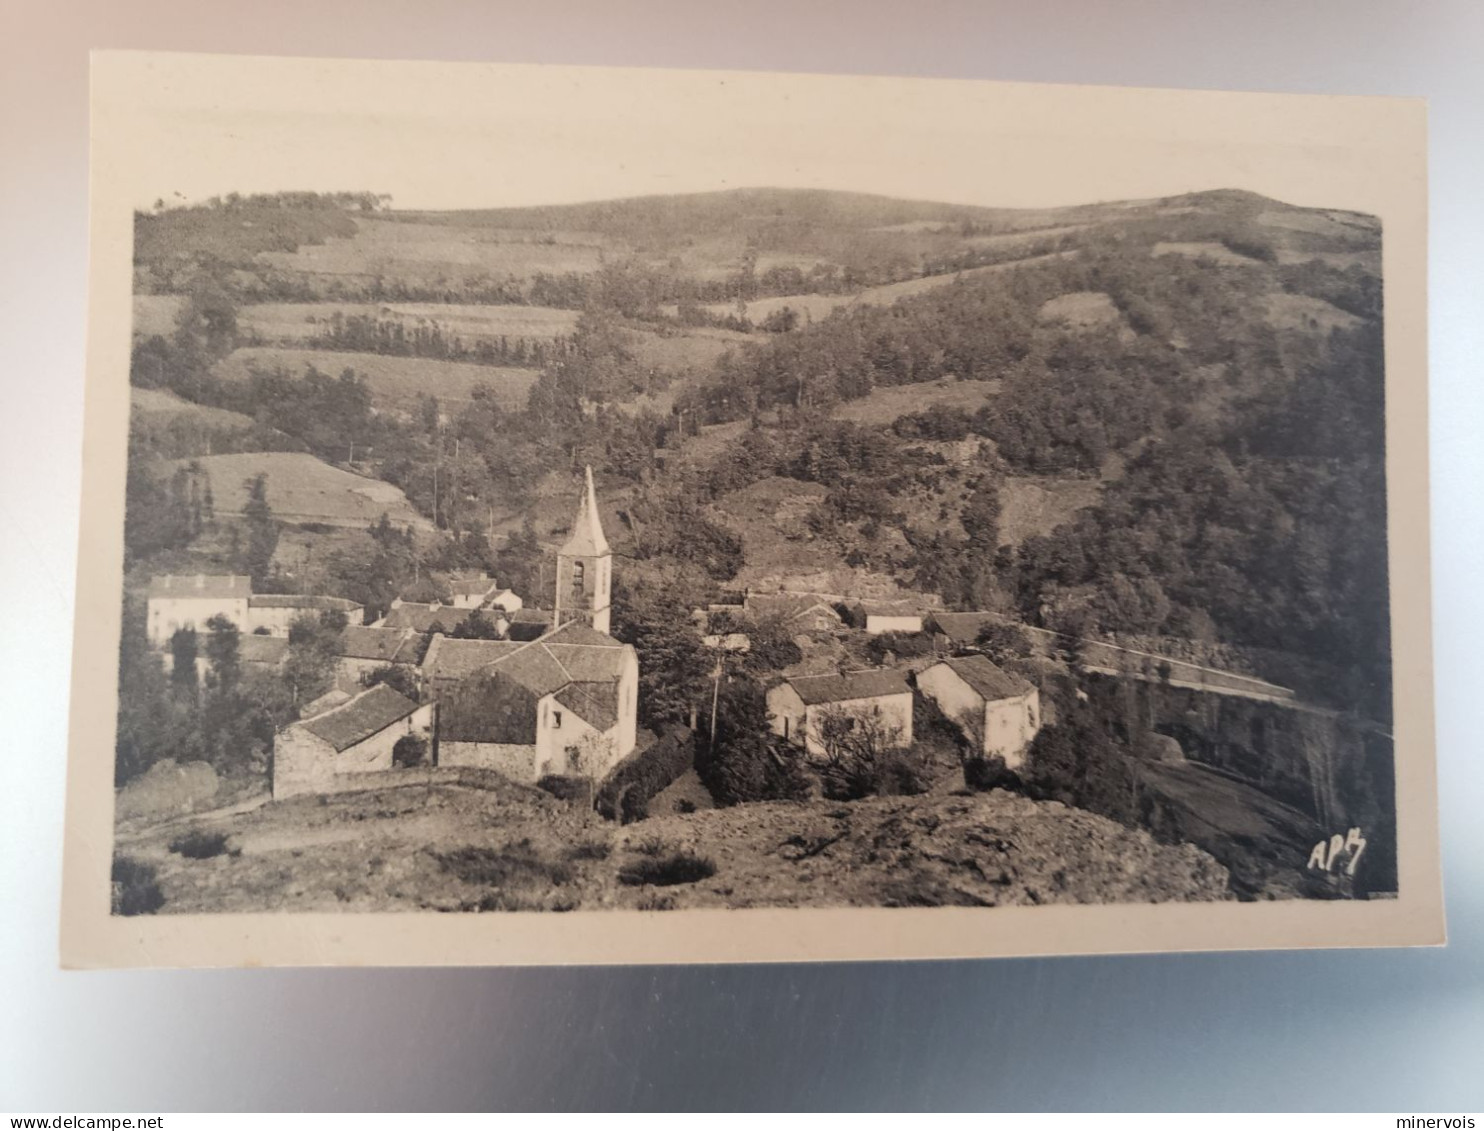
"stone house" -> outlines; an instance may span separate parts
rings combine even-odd
[[[935,701],[945,715],[956,723],[985,757],[1000,757],[1011,770],[1023,765],[1026,751],[1042,724],[1038,689],[1021,677],[1000,668],[983,655],[970,655],[948,658],[920,672],[917,677],[918,691]]]
[[[248,576],[195,574],[191,575],[163,575],[152,578],[147,591],[147,631],[151,646],[167,649],[171,638],[178,629],[193,629],[200,633],[206,632],[206,622],[217,615],[224,616],[242,631],[248,631],[251,580]]]
[[[491,598],[500,590],[496,582],[486,574],[482,573],[475,577],[457,578],[450,582],[451,601],[454,608],[480,608],[486,606]]]
[[[860,720],[871,720],[881,727],[893,747],[906,747],[912,744],[913,693],[902,673],[891,668],[847,673],[792,677],[768,691],[766,697],[770,726],[774,733],[818,756],[826,753],[822,738],[822,726],[829,717],[842,715]]]
[[[400,602],[394,603],[383,618],[373,623],[372,627],[392,629],[410,629],[419,634],[423,634],[436,627],[445,632],[452,632],[478,610],[474,608],[463,608],[437,603],[428,604]]]
[[[418,682],[418,653],[422,637],[411,629],[383,628],[354,625],[346,628],[341,634],[337,649],[336,684],[343,689],[355,692],[365,687],[372,672],[386,666],[405,669]]]
[[[446,695],[471,675],[490,664],[502,659],[523,646],[521,642],[506,640],[459,639],[436,633],[429,645],[420,667],[422,683],[428,697],[439,698]]]
[[[843,620],[828,598],[815,594],[797,593],[749,594],[745,598],[744,610],[748,620],[776,619],[784,623],[792,633],[835,632],[843,627]]]
[[[637,736],[638,662],[635,650],[577,620],[527,643],[481,642],[486,648],[450,649],[460,641],[443,641],[429,671],[429,687],[440,686],[440,765],[491,768],[519,782],[533,783],[550,774],[600,778],[635,747]],[[495,658],[449,687],[440,675],[483,654]]]
[[[276,800],[301,794],[333,792],[341,776],[392,770],[394,746],[405,736],[418,735],[433,742],[435,704],[419,704],[382,684],[362,692],[342,704],[289,725],[275,736],[273,763],[273,795]]]
[[[303,615],[315,616],[325,612],[337,611],[345,615],[348,625],[361,625],[364,620],[364,607],[351,600],[332,596],[276,594],[253,594],[248,599],[246,624],[242,628],[245,633],[257,633],[265,629],[269,635],[287,636],[292,623]]]

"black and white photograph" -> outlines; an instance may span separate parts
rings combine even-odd
[[[949,952],[994,953],[1006,918],[1046,934],[1039,951],[1368,943],[1365,915],[1408,908],[1418,942],[1438,929],[1435,862],[1423,847],[1407,872],[1398,781],[1419,780],[1410,826],[1425,843],[1432,819],[1430,739],[1397,718],[1427,708],[1427,658],[1408,660],[1421,695],[1397,695],[1398,590],[1425,602],[1425,562],[1388,521],[1426,498],[1389,482],[1388,427],[1421,382],[1392,336],[1394,240],[1414,240],[1424,216],[1383,216],[1365,106],[1343,107],[1354,134],[1302,140],[1330,110],[1297,99],[1293,141],[1270,109],[1171,92],[1109,100],[1088,89],[672,72],[236,61],[210,102],[189,101],[200,59],[116,56],[95,89],[96,144],[127,157],[127,176],[98,163],[89,426],[118,473],[91,479],[84,512],[85,601],[80,591],[71,786],[101,800],[102,842],[68,900],[121,939],[142,924],[315,921],[324,932],[532,923],[599,961],[609,919],[673,940],[698,921],[742,958],[763,909],[775,935],[807,911],[868,909],[877,952],[896,953],[894,917],[953,926]],[[1173,927],[1108,936],[1051,908],[1159,908]],[[389,109],[399,88],[454,110]],[[1277,906],[1303,907],[1308,927],[1283,936]]]

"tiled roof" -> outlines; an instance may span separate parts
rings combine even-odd
[[[918,617],[922,615],[920,610],[906,605],[897,605],[886,603],[877,603],[861,602],[854,607],[863,615],[868,616],[891,617]]]
[[[299,608],[306,609],[351,611],[362,607],[358,603],[345,598],[315,595],[273,594],[253,594],[248,599],[250,608]]]
[[[511,614],[509,618],[511,624],[550,624],[553,619],[553,612],[549,610],[526,606]]]
[[[809,594],[781,594],[759,594],[749,595],[746,600],[746,612],[753,617],[779,617],[790,620],[816,609],[827,614],[838,621],[838,615],[829,600],[821,596]]]
[[[1031,685],[1023,679],[1000,668],[986,657],[978,655],[949,658],[942,662],[957,674],[977,693],[987,701],[1018,697],[1032,690]]]
[[[598,730],[605,731],[614,726],[618,720],[618,686],[616,682],[572,682],[558,692],[555,697],[557,702],[568,708]]]
[[[149,597],[206,598],[248,598],[251,591],[251,580],[248,576],[196,574],[192,575],[160,575],[151,579],[148,590]]]
[[[423,660],[422,671],[429,680],[454,680],[461,679],[523,647],[520,642],[454,639],[440,635],[435,636]]]
[[[933,612],[932,619],[940,632],[959,642],[972,643],[977,640],[979,634],[986,625],[1000,622],[1002,618],[990,613],[982,612]]]
[[[491,578],[486,577],[482,578],[469,578],[455,579],[450,582],[450,592],[455,595],[484,595],[497,588],[497,582]]]
[[[451,631],[478,610],[456,608],[452,606],[434,604],[430,605],[405,603],[390,610],[379,627],[388,628],[410,628],[419,633],[426,633],[436,624],[441,626],[444,631]]]
[[[282,661],[287,653],[289,642],[286,637],[257,634],[244,634],[239,637],[239,658],[242,663],[252,663],[273,665]]]
[[[910,688],[901,672],[890,668],[849,673],[794,677],[788,680],[806,705],[874,698],[910,692]]]
[[[418,710],[418,704],[384,684],[379,684],[340,706],[296,724],[328,743],[337,751],[342,751],[376,734]]]
[[[338,649],[338,655],[352,659],[377,660],[388,663],[414,663],[419,635],[407,629],[361,626],[349,626],[341,632]]]

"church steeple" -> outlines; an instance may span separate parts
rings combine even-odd
[[[602,529],[592,472],[589,466],[585,471],[584,489],[569,538],[558,552],[554,628],[575,621],[581,621],[606,634],[610,628],[611,550]]]

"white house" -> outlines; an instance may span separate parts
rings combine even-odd
[[[926,669],[917,675],[918,690],[934,700],[947,717],[955,721],[986,757],[1000,757],[1012,770],[1023,764],[1026,751],[1039,729],[1041,718],[1038,690],[1025,679],[1003,670],[981,654],[949,658]]]
[[[269,635],[287,636],[293,622],[304,615],[316,616],[327,611],[337,611],[345,615],[348,625],[361,625],[364,620],[364,607],[348,599],[330,596],[287,594],[253,594],[248,597],[246,625],[241,626],[244,632],[255,633],[265,629]]]
[[[457,578],[450,582],[451,601],[454,608],[479,608],[485,606],[491,597],[499,591],[496,581],[482,573],[475,577]]]
[[[436,707],[432,704],[419,704],[380,684],[334,707],[289,725],[275,736],[273,766],[273,797],[278,799],[311,792],[334,792],[337,779],[344,775],[391,770],[396,742],[409,735],[418,735],[431,742]]]
[[[863,628],[870,636],[888,633],[913,634],[923,632],[923,617],[920,612],[894,605],[885,604],[859,603],[852,607],[852,617],[857,628]]]
[[[494,769],[515,780],[532,784],[549,775],[581,776],[597,780],[635,748],[637,732],[638,662],[634,649],[580,622],[571,622],[529,643],[443,640],[425,671],[430,691],[437,689],[440,707],[440,766],[466,765]],[[445,677],[473,658],[494,657],[450,688]]]
[[[912,744],[912,690],[901,673],[891,668],[848,673],[792,677],[767,692],[766,701],[772,731],[815,755],[823,755],[822,724],[832,714],[875,720],[890,738],[890,745],[903,748]]]
[[[154,647],[165,649],[176,630],[188,628],[205,633],[207,621],[218,615],[224,616],[242,631],[248,631],[251,580],[248,576],[195,574],[191,575],[162,575],[151,579],[147,596],[147,629],[149,640]]]

